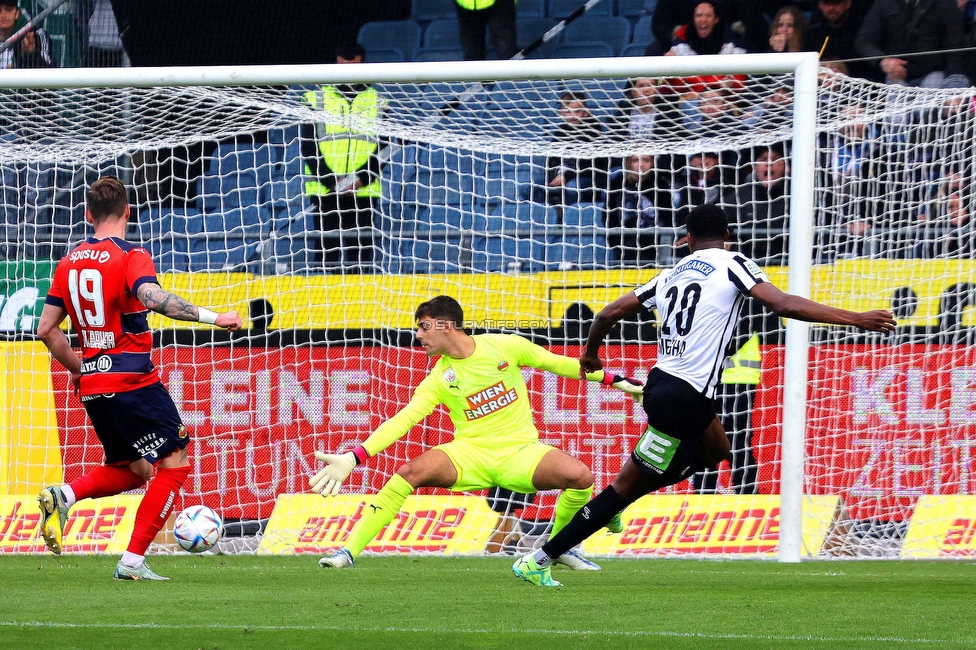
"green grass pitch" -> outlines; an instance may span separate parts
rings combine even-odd
[[[448,650],[459,648],[655,648],[787,649],[798,648],[976,648],[976,562],[808,562],[790,566],[770,561],[604,560],[601,572],[573,572],[561,567],[553,571],[564,587],[541,590],[521,581],[510,572],[511,558],[363,557],[353,570],[325,570],[312,557],[164,556],[150,558],[154,570],[173,579],[169,582],[121,582],[110,579],[117,558],[74,556],[0,556],[0,648],[177,648],[181,649],[282,648],[426,648]]]

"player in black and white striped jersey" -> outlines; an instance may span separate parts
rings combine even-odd
[[[644,285],[609,304],[594,318],[580,362],[581,372],[592,372],[603,367],[597,351],[614,324],[643,310],[657,310],[659,326],[659,355],[644,387],[642,403],[649,423],[631,456],[611,485],[579,511],[571,521],[539,550],[516,560],[512,570],[523,579],[540,586],[554,586],[549,570],[550,561],[606,525],[614,515],[644,495],[680,481],[701,470],[713,468],[728,457],[731,446],[713,407],[713,398],[727,352],[745,298],[750,297],[780,316],[806,321],[855,326],[868,331],[892,332],[896,324],[890,311],[853,312],[828,306],[783,292],[770,283],[761,269],[749,258],[726,249],[729,233],[725,212],[713,204],[696,207],[687,218],[687,238],[691,254]]]

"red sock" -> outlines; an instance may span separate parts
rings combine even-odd
[[[178,493],[191,470],[190,466],[175,468],[158,468],[155,476],[151,481],[136,513],[134,529],[128,546],[127,551],[137,555],[144,555],[149,546],[165,523]]]
[[[141,486],[146,483],[143,478],[135,473],[127,466],[111,466],[103,465],[95,468],[86,474],[69,483],[77,501],[87,498],[95,498],[115,495]]]

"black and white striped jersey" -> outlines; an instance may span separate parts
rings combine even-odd
[[[744,299],[754,286],[769,279],[757,264],[740,253],[717,248],[707,248],[695,252],[635,290],[636,296],[647,310],[657,310],[659,326],[658,356],[655,367],[688,382],[708,397],[713,397],[720,376],[730,340],[734,333]]]

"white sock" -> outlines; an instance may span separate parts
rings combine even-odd
[[[537,565],[541,568],[548,567],[551,563],[551,559],[541,548],[532,555]]]
[[[145,561],[143,555],[139,555],[126,551],[121,558],[122,563],[127,566],[134,568],[140,567]]]
[[[64,485],[60,488],[64,497],[65,503],[69,507],[73,506],[76,502],[76,497],[74,492],[70,485]]]

